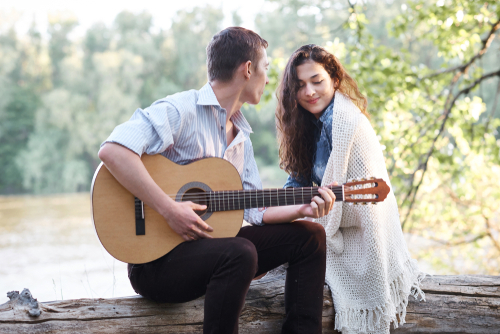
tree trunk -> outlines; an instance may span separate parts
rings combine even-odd
[[[0,306],[0,333],[7,333],[134,333],[202,333],[204,298],[181,304],[156,303],[135,295],[135,297],[104,299],[84,299],[39,303],[38,307],[42,313],[38,316],[30,316],[29,312],[36,315],[36,301],[22,303],[16,298]],[[406,324],[390,333],[500,333],[500,276],[464,276],[435,276],[426,278],[423,282],[423,289],[426,294],[426,302],[410,301],[407,311]],[[253,282],[246,299],[246,304],[240,318],[240,333],[247,334],[270,333],[279,333],[284,315],[284,276],[278,276]],[[336,333],[333,329],[334,310],[330,293],[325,285],[323,315],[323,333]]]

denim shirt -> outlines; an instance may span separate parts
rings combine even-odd
[[[294,187],[292,188],[301,187],[307,187],[320,185],[325,171],[332,148],[332,120],[334,101],[334,97],[328,106],[319,118],[311,120],[315,124],[314,139],[316,144],[314,150],[313,159],[313,163],[311,179],[309,182],[301,178],[296,178],[295,176],[289,175],[287,180],[283,188]]]

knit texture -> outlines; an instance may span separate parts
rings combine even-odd
[[[333,114],[332,142],[333,146],[321,185],[327,185],[335,181],[342,184],[354,178],[367,178],[373,176],[383,179],[391,189],[386,199],[376,205],[351,205],[345,202],[336,202],[328,215],[316,220],[324,226],[327,237],[327,255],[326,282],[331,290],[335,308],[335,329],[347,333],[389,333],[389,326],[392,321],[395,328],[404,323],[409,294],[424,301],[425,297],[420,287],[420,282],[424,276],[419,270],[416,261],[411,258],[402,232],[396,199],[392,190],[380,144],[369,121],[346,95],[336,92]]]

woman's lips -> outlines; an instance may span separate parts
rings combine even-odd
[[[310,104],[314,104],[319,100],[319,96],[318,98],[306,101]]]

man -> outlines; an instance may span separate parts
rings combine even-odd
[[[205,295],[204,318],[204,333],[238,333],[238,320],[251,279],[284,263],[289,263],[285,290],[286,318],[282,327],[284,333],[321,333],[322,295],[325,271],[325,234],[321,225],[307,221],[282,224],[303,217],[318,217],[329,213],[335,198],[330,190],[320,189],[322,198],[316,196],[310,204],[270,210],[249,209],[245,211],[244,217],[252,226],[243,227],[235,238],[212,238],[209,233],[213,230],[192,210],[202,210],[206,207],[190,202],[175,202],[161,190],[150,177],[140,159],[141,154],[160,154],[181,165],[204,157],[219,157],[230,161],[237,169],[242,179],[244,189],[259,189],[261,185],[250,139],[251,128],[240,111],[243,103],[258,104],[268,80],[266,71],[269,65],[266,54],[267,42],[254,32],[243,28],[233,27],[224,30],[214,36],[207,48],[208,83],[198,91],[192,90],[176,94],[157,101],[144,110],[138,109],[129,121],[116,127],[99,152],[99,157],[119,182],[136,196],[163,216],[172,229],[186,240],[160,259],[141,265],[129,264],[129,278],[135,291],[148,298],[164,302],[185,302]]]

